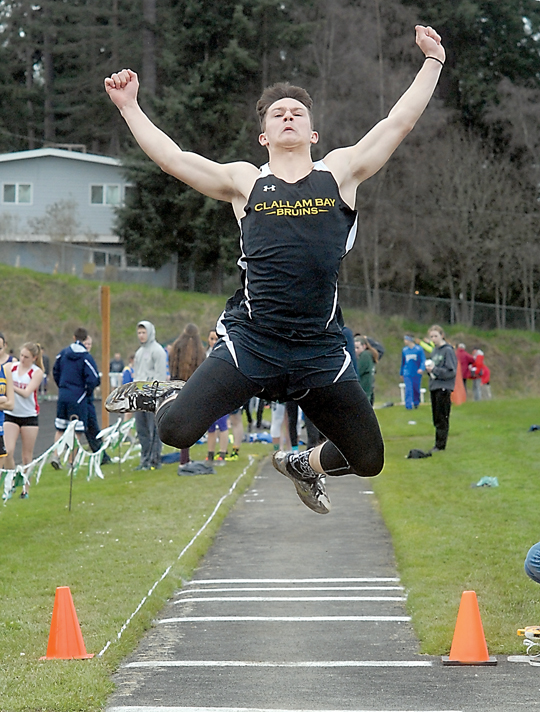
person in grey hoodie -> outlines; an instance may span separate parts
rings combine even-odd
[[[433,422],[435,429],[435,445],[431,452],[445,450],[448,436],[451,405],[451,395],[454,389],[457,370],[457,356],[452,346],[445,341],[444,329],[437,325],[433,325],[428,332],[428,336],[434,345],[434,350],[430,353],[431,358],[425,361],[425,369],[429,375],[429,387],[431,399]]]
[[[137,336],[141,345],[135,354],[134,369],[134,381],[165,381],[167,377],[166,358],[165,350],[155,339],[155,327],[151,322],[142,320],[137,325]],[[154,412],[137,411],[135,415],[137,432],[141,447],[141,457],[140,464],[137,469],[147,470],[160,468],[162,444],[157,431]]]

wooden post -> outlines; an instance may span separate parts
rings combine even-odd
[[[102,428],[109,427],[109,414],[105,407],[106,399],[110,391],[109,371],[110,353],[110,288],[107,284],[100,287],[100,307],[102,327],[102,344],[101,363],[102,377],[101,381],[102,403]]]

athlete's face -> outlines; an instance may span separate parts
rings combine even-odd
[[[139,326],[137,329],[137,333],[138,339],[141,344],[145,344],[147,342],[148,338],[148,333],[145,327]]]
[[[269,108],[266,114],[264,131],[259,138],[261,145],[269,147],[278,146],[291,147],[318,142],[318,133],[312,130],[311,121],[308,109],[298,100],[290,98],[283,98],[273,103]]]
[[[444,342],[444,338],[440,332],[436,330],[434,330],[429,333],[429,338],[435,346],[436,347],[437,347],[441,346]]]
[[[213,348],[216,343],[218,339],[218,337],[215,331],[211,331],[208,336],[208,344],[209,348]]]
[[[35,359],[27,348],[22,348],[20,354],[20,362],[23,367],[27,369],[31,367]]]

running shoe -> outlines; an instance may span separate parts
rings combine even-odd
[[[313,511],[320,514],[330,513],[331,505],[325,486],[326,476],[315,472],[308,463],[309,451],[304,451],[300,453],[290,453],[278,451],[273,454],[273,466],[281,473],[290,479],[294,484],[298,495],[302,502]]]
[[[237,451],[233,451],[231,454],[226,456],[225,459],[227,461],[238,461],[239,459],[239,452]]]
[[[135,381],[123,385],[113,390],[107,398],[105,406],[107,411],[120,413],[127,412],[142,411],[155,412],[166,402],[175,398],[185,385],[184,381],[153,382]]]
[[[223,455],[219,455],[213,459],[213,465],[218,466],[224,466],[226,463],[226,457],[221,456]]]
[[[22,492],[20,496],[20,499],[27,499],[29,496],[28,492]]]

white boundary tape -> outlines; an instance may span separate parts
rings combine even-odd
[[[214,518],[222,504],[233,492],[242,478],[243,478],[256,459],[250,455],[248,463],[244,469],[225,494],[220,498],[211,514],[207,519],[203,525],[179,554],[176,561],[179,561],[190,548],[207,527]],[[134,611],[128,618],[122,626],[116,637],[118,641],[132,620],[152,594],[160,582],[166,578],[172,568],[173,564],[170,564],[160,577],[152,586]],[[101,657],[111,645],[112,641],[110,639],[99,653],[97,657]]]
[[[134,418],[124,422],[120,417],[115,424],[100,431],[97,436],[102,439],[102,446],[95,452],[89,452],[80,445],[76,437],[75,427],[77,421],[71,421],[58,441],[54,443],[43,453],[27,465],[19,465],[13,470],[5,470],[0,468],[0,484],[4,480],[2,499],[5,505],[11,497],[12,486],[17,475],[21,476],[25,485],[29,483],[31,477],[35,474],[35,484],[39,482],[44,467],[53,455],[63,459],[63,463],[66,464],[71,453],[77,448],[77,452],[73,464],[73,475],[75,476],[88,459],[88,470],[87,479],[90,480],[95,475],[104,480],[103,473],[101,469],[101,460],[103,453],[107,447],[118,449],[119,454],[111,458],[112,462],[124,462],[132,456],[131,452],[141,448],[130,432],[135,423]],[[127,451],[122,457],[120,447],[126,440],[130,443]]]

